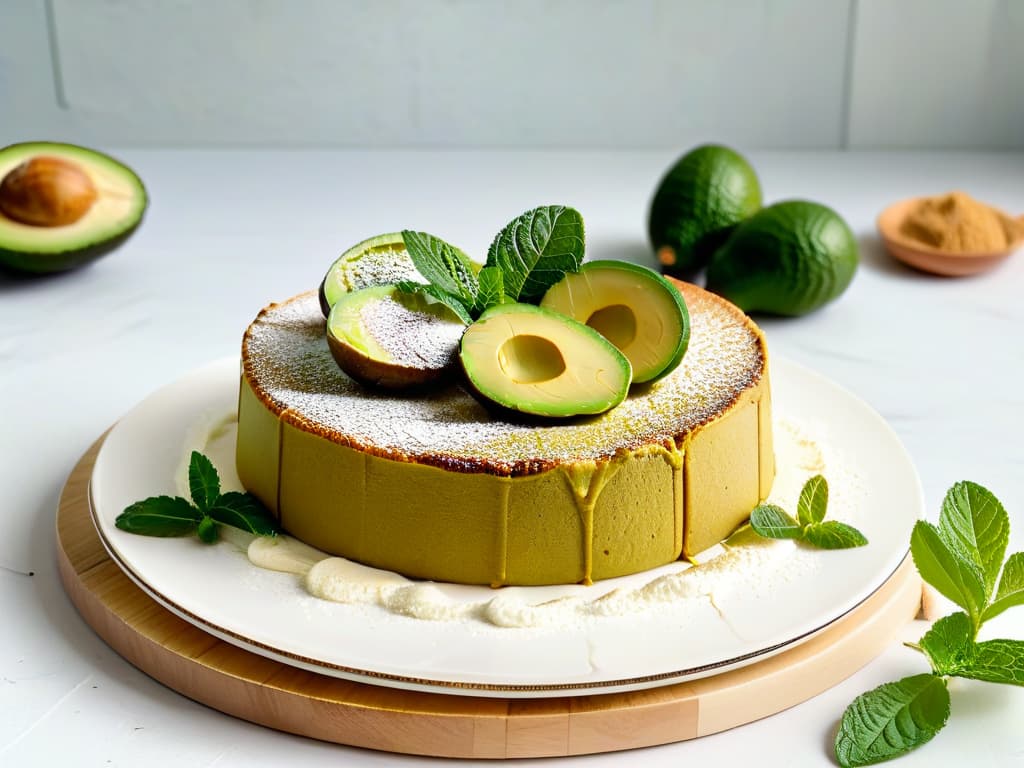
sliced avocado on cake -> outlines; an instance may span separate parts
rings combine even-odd
[[[332,263],[319,287],[319,297],[321,309],[326,318],[330,313],[331,307],[345,294],[376,285],[393,284],[406,280],[426,282],[413,263],[404,243],[402,232],[380,234],[360,242],[348,249]]]
[[[330,350],[339,366],[352,378],[367,386],[396,390],[416,388],[446,379],[457,369],[458,344],[466,326],[449,308],[418,293],[405,293],[392,285],[377,285],[342,294],[333,306],[327,319],[327,339]]]
[[[146,191],[138,176],[126,166],[105,154],[76,145],[48,142],[14,144],[0,150],[0,265],[22,271],[40,273],[63,271],[82,265],[107,253],[126,239],[140,223],[148,202]]]
[[[468,382],[478,395],[506,409],[543,417],[567,417],[602,413],[622,403],[633,379],[630,363],[615,346],[594,330],[562,314],[528,304],[505,304],[490,308],[464,333],[460,346],[460,359]]]
[[[578,272],[568,274],[546,292],[539,306],[567,315],[597,331],[620,350],[632,364],[634,383],[651,382],[668,374],[680,364],[688,345],[690,324],[687,309],[681,293],[660,275],[642,266],[621,261],[600,260],[584,263]]]

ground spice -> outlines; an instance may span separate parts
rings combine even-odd
[[[921,199],[910,211],[900,228],[902,234],[921,243],[949,252],[982,252],[1002,250],[1024,237],[1024,222],[1012,218],[1001,211],[976,200],[963,192],[956,191],[941,196]]]

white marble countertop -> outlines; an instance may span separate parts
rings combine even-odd
[[[0,485],[4,490],[4,535],[0,537],[0,763],[12,766],[238,766],[417,765],[426,759],[362,751],[282,734],[208,710],[155,682],[116,655],[84,623],[62,591],[55,564],[53,525],[58,496],[66,475],[95,438],[149,392],[213,359],[237,353],[243,329],[263,304],[314,287],[339,251],[367,236],[404,227],[430,230],[479,255],[506,220],[535,205],[562,201],[582,210],[588,226],[588,256],[654,263],[646,245],[646,204],[672,152],[518,152],[122,151],[115,150],[146,181],[152,203],[142,227],[125,246],[81,271],[36,280],[0,275],[0,401],[6,410],[0,437]],[[1010,551],[1024,549],[1024,340],[1024,252],[982,277],[946,279],[917,274],[888,259],[874,233],[874,218],[886,202],[959,188],[1012,212],[1024,212],[1024,154],[902,153],[750,153],[769,201],[801,196],[827,203],[843,214],[861,241],[862,265],[851,287],[839,300],[814,314],[795,320],[761,319],[772,352],[811,367],[865,399],[887,419],[908,448],[922,479],[929,517],[935,518],[945,489],[961,478],[979,481],[1001,498],[1014,524]],[[559,766],[757,764],[767,767],[828,765],[833,730],[844,707],[855,695],[883,682],[926,670],[922,657],[896,644],[852,678],[802,705],[743,728],[698,740],[636,752],[560,759]],[[930,745],[896,764],[906,766],[1024,766],[1024,688],[955,681],[950,724]],[[1017,608],[986,625],[985,635],[1024,638],[1024,609]],[[917,639],[925,628],[920,622],[906,629],[906,639]]]

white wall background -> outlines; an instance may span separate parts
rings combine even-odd
[[[40,138],[119,146],[294,146],[679,147],[710,139],[756,148],[872,148],[887,147],[1024,149],[1024,0],[124,0],[0,0],[0,144]]]

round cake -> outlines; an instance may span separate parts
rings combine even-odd
[[[495,586],[582,583],[643,571],[705,550],[728,537],[769,493],[774,473],[766,347],[760,330],[735,306],[695,286],[678,282],[692,319],[689,348],[678,369],[654,384],[635,386],[624,403],[597,417],[545,423],[519,423],[494,416],[457,384],[424,394],[400,395],[364,388],[339,369],[328,348],[318,297],[313,291],[263,309],[243,338],[236,469],[243,484],[273,512],[286,532],[326,552],[420,579]]]

